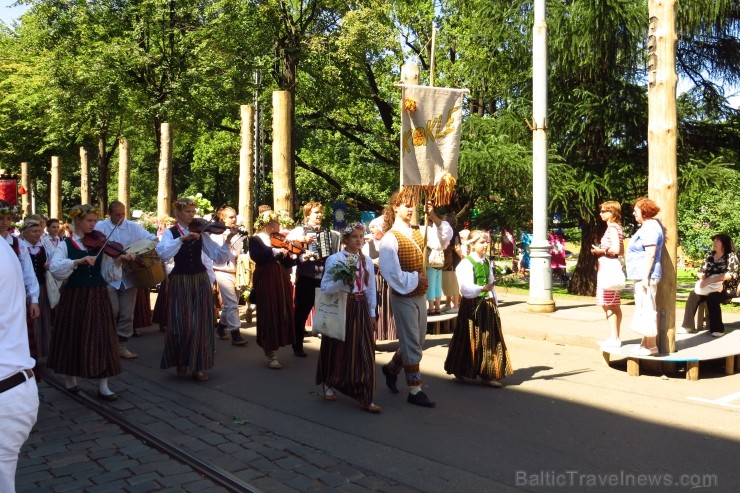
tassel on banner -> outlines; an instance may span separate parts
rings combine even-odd
[[[436,185],[403,185],[400,194],[401,199],[407,203],[420,204],[422,195],[425,194],[435,207],[450,205],[456,184],[456,179],[450,173],[445,173]]]

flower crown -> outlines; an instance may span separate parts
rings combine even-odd
[[[184,198],[177,198],[172,204],[172,208],[175,209],[181,209],[189,205],[195,205],[194,201],[191,199],[186,197]]]
[[[22,230],[25,230],[29,228],[34,227],[40,226],[40,221],[39,221],[35,219],[26,219],[23,223],[21,227]]]
[[[20,210],[21,209],[17,206],[12,206],[6,203],[0,206],[0,216],[13,215],[18,214]]]
[[[350,235],[356,230],[361,229],[364,235],[365,229],[365,225],[360,222],[350,223],[347,227],[345,227],[341,234],[342,240],[346,239]]]
[[[265,211],[259,215],[254,221],[254,226],[255,230],[260,230],[264,228],[268,223],[275,221],[280,221],[280,218],[276,212],[272,211]]]
[[[81,205],[76,205],[68,212],[68,216],[71,220],[80,215],[86,215],[91,213],[100,216],[99,212],[96,208],[91,205],[87,204],[83,204]]]

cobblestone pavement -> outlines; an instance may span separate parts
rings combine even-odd
[[[415,490],[369,474],[347,463],[243,421],[222,414],[212,407],[188,400],[180,394],[130,373],[125,373],[115,379],[119,395],[126,396],[110,405],[132,423],[146,427],[148,431],[242,480],[247,486],[243,491],[288,492],[298,491],[383,492],[406,492]],[[152,491],[191,492],[220,492],[229,490],[205,478],[196,470],[174,459],[108,421],[62,391],[42,382],[39,386],[41,400],[38,421],[23,449],[17,473],[17,492],[147,492]],[[93,396],[96,390],[93,382],[82,381],[81,391]],[[144,387],[149,392],[133,392]]]

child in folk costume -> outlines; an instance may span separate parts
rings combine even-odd
[[[37,361],[37,365],[48,357],[49,341],[51,334],[51,309],[46,289],[46,273],[54,249],[47,247],[45,242],[41,240],[43,231],[40,225],[40,221],[29,216],[25,220],[22,227],[21,242],[21,248],[28,252],[39,286],[39,298],[40,316],[34,319],[29,319],[29,341],[32,345],[31,350],[31,356]],[[41,372],[35,372],[38,378]]]
[[[55,321],[50,340],[47,366],[55,371],[66,375],[66,389],[73,394],[79,392],[77,377],[99,379],[98,398],[111,401],[118,397],[108,388],[108,378],[120,374],[121,366],[118,351],[118,343],[112,307],[107,288],[108,281],[122,278],[121,262],[125,256],[121,255],[115,261],[110,257],[101,253],[99,249],[88,249],[83,242],[84,236],[92,232],[98,218],[98,211],[93,207],[86,204],[73,207],[69,214],[73,225],[72,237],[62,239],[53,255],[48,269],[56,279],[67,281],[60,293],[60,299],[55,311]]]
[[[263,350],[269,361],[267,366],[272,369],[281,369],[282,365],[277,358],[277,350],[281,347],[295,342],[293,301],[292,303],[292,286],[289,276],[289,270],[295,263],[287,249],[272,247],[271,235],[279,232],[280,226],[278,214],[269,209],[258,215],[254,222],[256,234],[249,238],[249,249],[251,260],[255,262],[253,277],[253,284],[249,302],[256,304],[258,312],[256,327],[257,331],[257,343]]]
[[[204,372],[213,366],[215,347],[214,333],[215,315],[213,306],[211,282],[202,258],[203,253],[215,262],[225,262],[230,256],[228,240],[224,245],[219,246],[212,240],[207,232],[197,233],[189,230],[196,213],[194,201],[187,198],[181,198],[173,203],[174,214],[178,222],[163,233],[161,240],[156,247],[156,252],[164,262],[174,259],[174,266],[169,276],[167,291],[167,314],[165,346],[160,365],[161,370],[176,366],[178,376],[184,379],[191,370],[194,379],[205,382],[210,377]]]
[[[323,385],[324,399],[328,401],[336,401],[336,390],[359,401],[363,408],[372,413],[381,413],[381,407],[373,403],[375,384],[374,334],[376,323],[376,288],[374,270],[372,259],[360,252],[364,242],[364,224],[356,223],[348,226],[341,234],[346,249],[328,257],[321,283],[321,291],[327,294],[343,291],[351,293],[347,297],[345,341],[338,340],[322,335],[320,353],[315,383]],[[344,266],[356,265],[352,280],[339,278],[335,273]]]
[[[467,243],[470,252],[458,265],[456,272],[462,298],[455,330],[452,337],[444,367],[448,374],[454,374],[457,379],[481,377],[483,384],[493,387],[502,387],[500,379],[513,373],[510,358],[504,340],[494,287],[494,275],[486,254],[491,239],[485,231],[475,230],[470,233]]]

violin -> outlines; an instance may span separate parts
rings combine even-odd
[[[295,241],[287,240],[285,236],[280,233],[275,232],[270,235],[271,246],[275,248],[284,248],[293,254],[297,255],[302,254],[305,250],[305,246],[300,241]]]
[[[102,250],[102,252],[114,258],[116,258],[123,254],[127,254],[122,244],[114,241],[109,241],[105,234],[94,229],[91,233],[86,233],[82,239],[82,243],[89,249],[94,250]]]
[[[242,227],[234,228],[228,228],[224,223],[216,221],[208,221],[202,218],[196,218],[187,226],[190,232],[199,234],[204,233],[222,234],[228,229],[235,230],[235,233],[247,236],[248,234],[246,229]]]

